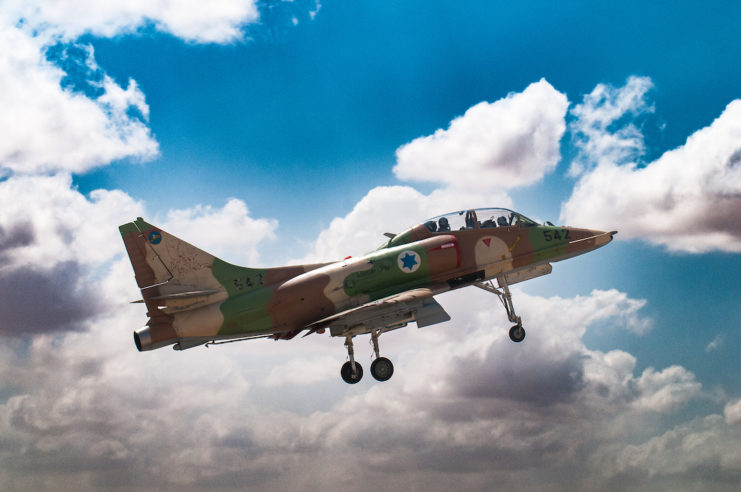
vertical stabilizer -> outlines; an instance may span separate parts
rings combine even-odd
[[[149,321],[146,328],[135,333],[134,337],[138,350],[149,350],[173,343],[186,334],[184,329],[187,325],[182,317],[178,318],[178,313],[185,311],[192,311],[219,301],[228,297],[226,290],[213,275],[214,256],[138,218],[137,220],[120,226],[120,231],[148,312]]]
[[[142,290],[171,282],[183,285],[200,285],[205,288],[205,283],[213,283],[213,276],[211,270],[215,257],[176,237],[159,228],[145,222],[141,217],[134,222],[128,223],[119,227],[122,237],[135,272],[137,283]]]

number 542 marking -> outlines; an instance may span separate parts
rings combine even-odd
[[[565,229],[556,229],[552,230],[543,230],[544,240],[549,242],[555,240],[569,240],[569,230]]]

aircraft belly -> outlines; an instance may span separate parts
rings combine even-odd
[[[418,299],[412,294],[404,300],[398,299],[381,301],[371,306],[367,306],[358,311],[343,315],[329,324],[330,334],[336,336],[358,335],[370,332],[374,330],[389,331],[405,326],[411,322],[416,322],[419,329],[428,326],[447,321],[451,319],[447,312],[431,297],[424,295]]]

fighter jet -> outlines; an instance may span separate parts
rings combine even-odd
[[[526,337],[522,321],[515,311],[509,285],[551,273],[552,264],[596,249],[610,242],[617,231],[609,232],[537,223],[521,214],[504,208],[484,208],[458,211],[424,221],[398,234],[386,233],[388,239],[377,249],[365,255],[333,262],[269,268],[249,268],[229,264],[139,218],[119,227],[142,297],[149,319],[146,327],[134,332],[135,345],[139,351],[148,351],[170,345],[176,350],[257,338],[288,340],[303,332],[304,336],[329,330],[330,336],[344,338],[348,359],[339,371],[344,381],[353,385],[362,379],[364,369],[354,356],[353,337],[370,333],[375,356],[369,371],[377,381],[387,381],[395,369],[388,358],[380,356],[379,336],[413,322],[420,328],[451,320],[450,316],[434,298],[437,294],[469,286],[481,288],[497,296],[513,326],[508,330],[511,341],[520,342]]]

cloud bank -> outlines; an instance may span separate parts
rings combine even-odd
[[[451,293],[440,298],[457,322],[419,330],[411,328],[382,336],[382,350],[396,353],[397,374],[387,385],[364,381],[353,387],[338,386],[338,359],[326,356],[329,340],[301,341],[291,345],[260,341],[233,347],[176,353],[167,350],[143,355],[118,348],[129,341],[132,305],[110,312],[85,332],[70,334],[58,341],[48,336],[36,337],[22,356],[11,346],[3,346],[0,368],[15,392],[0,407],[0,425],[5,444],[0,452],[0,476],[10,488],[47,488],[58,482],[70,489],[108,487],[193,490],[205,488],[238,489],[248,486],[260,489],[347,488],[373,490],[408,486],[430,490],[503,487],[550,482],[557,490],[590,490],[617,486],[638,491],[648,475],[656,486],[682,483],[686,489],[710,484],[731,490],[741,461],[735,450],[739,432],[736,403],[726,405],[725,416],[713,414],[661,430],[656,421],[671,421],[686,404],[702,398],[701,385],[692,373],[678,366],[636,372],[637,359],[624,351],[590,351],[581,340],[587,329],[605,322],[625,328],[646,322],[629,298],[617,291],[596,291],[587,296],[542,298],[517,292],[519,306],[531,325],[531,337],[517,347],[507,339],[505,318],[487,294]],[[262,402],[287,398],[281,409],[268,409]],[[360,361],[365,364],[371,348],[358,345]],[[282,366],[278,362],[289,350],[295,360]],[[290,408],[299,399],[309,408]],[[338,342],[334,355],[344,352]]]
[[[733,100],[712,123],[689,136],[684,145],[666,152],[655,161],[639,166],[636,161],[643,147],[642,138],[635,126],[629,125],[612,134],[608,128],[611,122],[647,106],[642,100],[648,87],[646,79],[630,79],[622,89],[607,89],[599,87],[575,108],[576,128],[585,128],[579,143],[582,160],[588,160],[594,164],[581,175],[570,198],[562,205],[561,218],[569,224],[619,229],[621,237],[640,239],[676,252],[699,253],[714,251],[741,252],[741,121],[741,100]],[[610,99],[622,102],[613,104],[603,103],[603,92],[613,93]]]

